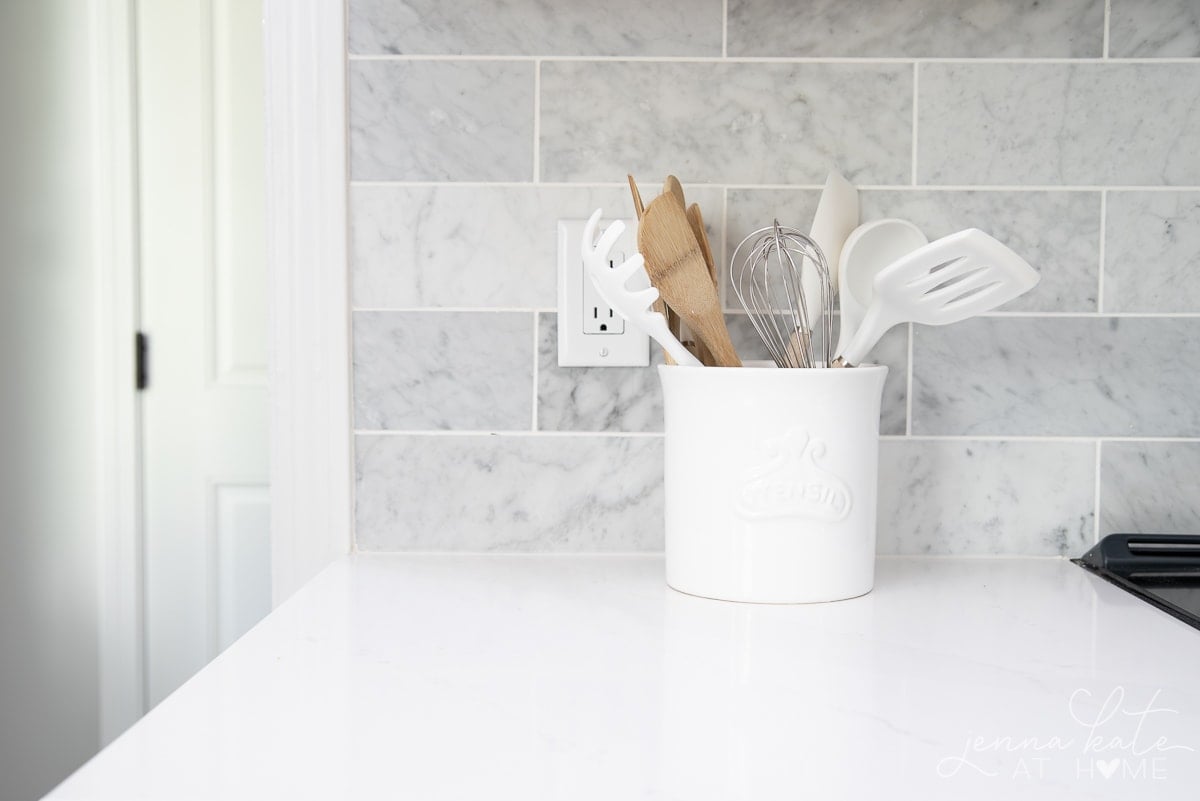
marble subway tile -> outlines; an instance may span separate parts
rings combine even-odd
[[[851,179],[864,183],[908,182],[911,176],[912,68],[901,64],[833,64],[549,61],[541,66],[541,176],[546,181],[614,181],[629,172],[659,175],[672,171],[700,182],[762,184],[822,183],[831,167],[839,169]]]
[[[655,551],[663,548],[663,450],[661,437],[568,436],[362,435],[356,437],[356,543],[359,550],[500,551],[590,552],[595,551]]]
[[[355,428],[360,429],[395,430],[528,430],[532,427],[533,343],[533,315],[529,313],[416,311],[412,312],[354,312],[353,331],[353,379]]]
[[[721,56],[722,41],[722,0],[660,0],[651,4],[636,0],[610,0],[602,8],[586,3],[548,3],[543,0],[476,0],[450,3],[437,0],[351,0],[349,7],[349,49],[353,54],[462,55]]]
[[[941,184],[1044,185],[1200,185],[1200,109],[1194,88],[1200,83],[1200,64],[1024,64],[930,63],[920,65],[919,79],[917,172],[920,183]]]
[[[931,241],[964,228],[978,227],[1008,245],[1039,271],[1042,280],[1034,290],[1002,307],[1006,311],[1067,312],[1093,312],[1097,310],[1100,228],[1100,192],[883,190],[860,192],[861,217],[864,221],[889,217],[905,218],[920,227]]]
[[[1093,542],[1095,521],[1095,443],[1086,442],[1024,442],[899,439],[881,442],[877,551],[884,554],[1004,555],[1079,555]]]
[[[662,349],[650,341],[651,365],[646,367],[558,367],[557,314],[544,313],[539,315],[539,337],[537,403],[538,429],[552,431],[608,432],[660,432],[664,429],[662,395],[656,366],[663,363]]]
[[[1179,58],[1200,57],[1200,5],[1193,0],[1111,0],[1109,48],[1109,56],[1115,58],[1149,58],[1162,57]]]
[[[1200,312],[1200,192],[1110,192],[1107,199],[1104,283],[1104,311],[1121,312]]]
[[[1103,442],[1101,448],[1101,487],[1100,536],[1115,533],[1158,533],[1195,534],[1200,532],[1200,505],[1195,492],[1196,478],[1200,473],[1200,442]]]
[[[1104,20],[1104,0],[1073,0],[1001,2],[994,0],[955,0],[931,3],[926,0],[902,0],[883,3],[872,0],[811,0],[799,6],[789,0],[729,0],[728,51],[730,56],[836,57],[1101,57]]]
[[[353,61],[349,63],[350,172],[352,180],[439,181],[527,181],[533,179],[533,156],[534,62],[509,61]]]
[[[1194,345],[1200,338],[1200,318],[1002,317],[978,318],[943,327],[914,326],[912,429],[913,434],[1068,436],[1200,437],[1200,350]]]

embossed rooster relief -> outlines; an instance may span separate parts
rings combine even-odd
[[[780,438],[768,440],[764,447],[766,458],[764,463],[750,470],[736,500],[737,511],[743,517],[750,520],[794,517],[829,523],[841,521],[850,513],[853,500],[847,484],[822,466],[826,451],[826,442],[811,437],[804,429],[791,429]]]

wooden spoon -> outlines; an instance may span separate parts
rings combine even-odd
[[[680,328],[678,316],[671,310],[661,296],[652,305],[652,309],[662,315],[667,322],[668,330],[676,339],[680,339]],[[631,192],[634,208],[639,224],[639,228],[645,212],[645,208],[634,178],[631,174],[627,174],[627,178]],[[665,364],[672,365],[678,363],[664,347],[663,351]]]
[[[687,206],[683,189],[679,179],[673,175],[668,175],[664,183],[663,190],[663,194],[672,196],[676,198],[681,208],[686,209]]]
[[[696,237],[693,233],[685,212],[673,195],[668,194],[655,199],[645,210],[638,232],[639,250],[644,258],[648,275],[669,306],[677,311],[692,330],[713,354],[718,366],[737,367],[741,365],[726,327],[718,296]]]

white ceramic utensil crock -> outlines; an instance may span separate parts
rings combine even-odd
[[[833,601],[863,595],[872,589],[874,576],[879,416],[886,366],[870,365],[841,369],[712,368],[660,365],[665,407],[665,475],[666,577],[668,585],[685,593],[722,600],[769,603],[799,603]]]

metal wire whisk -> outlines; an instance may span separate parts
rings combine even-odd
[[[776,219],[773,225],[753,232],[738,245],[731,259],[730,276],[733,289],[754,328],[778,367],[828,367],[831,361],[833,294],[830,270],[823,253],[813,240],[796,229],[781,226]],[[819,331],[813,331],[814,324],[820,325]],[[813,340],[819,341],[819,354]]]

